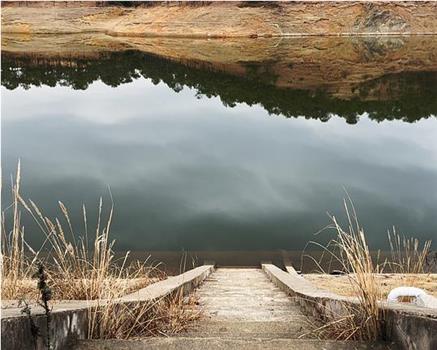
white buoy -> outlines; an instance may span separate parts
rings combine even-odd
[[[437,298],[427,294],[424,290],[414,287],[398,287],[390,291],[387,298],[387,302],[398,302],[398,299],[402,297],[411,297],[415,299],[413,303],[420,306],[431,308],[437,308]]]

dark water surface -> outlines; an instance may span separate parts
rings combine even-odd
[[[112,232],[119,249],[175,251],[186,250],[301,250],[309,240],[326,240],[330,233],[314,234],[329,223],[327,212],[343,218],[342,201],[346,189],[352,198],[373,248],[387,248],[386,233],[394,224],[399,232],[425,239],[437,238],[437,77],[436,64],[429,64],[422,69],[393,71],[365,79],[345,95],[334,92],[321,75],[319,87],[280,86],[281,73],[268,71],[273,62],[257,62],[245,65],[245,74],[234,74],[226,70],[172,61],[136,51],[108,53],[99,59],[77,59],[57,64],[20,55],[2,54],[2,165],[5,190],[20,158],[22,166],[22,194],[31,198],[50,216],[60,215],[56,202],[61,199],[69,208],[74,222],[80,228],[82,203],[86,204],[90,217],[96,212],[99,196],[110,206],[108,186],[116,206]],[[38,242],[40,234],[30,225],[26,232],[31,242]],[[365,67],[377,67],[379,63],[367,57]],[[4,191],[2,207],[6,208],[8,196]]]

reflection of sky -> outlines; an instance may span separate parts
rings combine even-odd
[[[13,171],[18,158],[22,160],[23,184],[26,194],[50,212],[60,198],[79,215],[82,202],[93,206],[110,185],[114,197],[116,213],[113,232],[122,248],[167,249],[192,248],[205,249],[260,248],[284,248],[299,249],[318,230],[329,222],[325,212],[342,215],[343,186],[347,188],[353,199],[371,242],[380,247],[385,241],[387,229],[395,225],[403,232],[424,238],[437,236],[437,120],[433,118],[412,124],[395,121],[373,122],[363,116],[358,124],[352,126],[337,117],[324,124],[318,120],[292,119],[270,116],[260,107],[243,105],[232,108],[225,108],[218,98],[196,100],[194,91],[186,89],[177,94],[162,84],[155,86],[142,78],[114,89],[97,82],[84,91],[61,88],[2,89],[2,157],[5,179]]]

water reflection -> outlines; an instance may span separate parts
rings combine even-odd
[[[229,67],[219,69],[197,62],[193,63],[164,59],[138,51],[99,54],[99,59],[52,59],[6,54],[2,54],[2,166],[6,175],[12,173],[19,157],[23,165],[23,190],[51,214],[59,215],[55,203],[60,198],[75,211],[74,221],[79,222],[81,203],[85,202],[91,212],[101,194],[106,196],[109,185],[115,201],[114,233],[120,249],[176,250],[301,249],[314,234],[328,223],[326,211],[340,216],[344,185],[351,194],[374,247],[384,247],[386,230],[394,224],[403,232],[426,238],[435,238],[437,199],[437,166],[436,73],[415,71],[393,73],[359,83],[347,98],[320,83],[321,89],[284,87],[280,80],[267,73],[266,62],[245,64],[244,74],[231,74]],[[279,114],[298,119],[267,118],[268,114]],[[39,239],[32,228],[28,231],[32,241]],[[381,92],[384,86],[386,93],[375,99],[375,89]],[[353,127],[344,122],[355,123],[360,116],[360,122]]]
[[[2,85],[9,89],[14,89],[20,86],[26,89],[32,86],[68,86],[74,89],[86,90],[93,81],[101,81],[111,87],[127,84],[141,77],[151,80],[155,85],[162,82],[178,93],[185,87],[195,89],[197,98],[218,96],[225,106],[232,107],[239,103],[245,103],[251,106],[259,104],[270,114],[291,117],[301,116],[327,121],[334,115],[345,118],[348,123],[355,124],[361,115],[366,113],[370,119],[379,121],[396,119],[412,122],[437,115],[437,44],[435,39],[388,38],[384,39],[367,38],[362,39],[331,38],[325,39],[330,45],[319,40],[283,43],[268,60],[252,61],[241,56],[238,62],[210,62],[198,59],[194,53],[192,59],[177,57],[162,58],[153,54],[131,49],[119,52],[99,52],[90,59],[78,57],[68,59],[56,56],[43,56],[36,54],[19,54],[6,52],[2,54]],[[351,51],[356,57],[345,57],[344,51]],[[283,50],[294,54],[285,55]],[[326,57],[317,52],[325,52]],[[426,47],[419,49],[421,43]]]

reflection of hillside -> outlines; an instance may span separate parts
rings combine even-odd
[[[28,36],[2,36],[2,52],[49,58],[97,58],[104,52],[135,50],[160,56],[195,67],[218,70],[234,75],[246,77],[279,87],[317,91],[321,89],[330,95],[344,99],[350,99],[357,96],[362,83],[377,79],[386,75],[404,72],[437,71],[437,40],[434,36],[394,37],[329,37],[283,38],[206,40],[202,39],[114,37],[98,35]],[[376,95],[368,94],[366,99],[393,99],[399,97],[382,88],[375,88]]]
[[[62,45],[58,52],[46,50],[42,52],[26,53],[18,48],[23,42],[14,43],[16,49],[2,52],[2,85],[11,90],[19,86],[60,85],[69,86],[75,89],[86,89],[93,81],[100,80],[111,86],[117,86],[142,76],[149,78],[155,83],[163,82],[177,92],[184,86],[192,87],[202,96],[219,96],[225,105],[232,106],[237,103],[260,104],[271,114],[281,114],[288,117],[303,116],[327,121],[333,113],[342,116],[350,123],[355,123],[360,114],[367,112],[373,120],[400,119],[410,122],[437,114],[437,71],[433,45],[424,38],[406,38],[375,42],[337,38],[329,39],[301,39],[283,44],[284,40],[275,44],[270,40],[255,40],[256,45],[246,45],[247,41],[232,41],[214,42],[213,46],[206,40],[190,40],[178,45],[170,39],[135,39],[122,49],[114,43],[111,51],[100,49],[96,38],[89,37],[93,39],[94,51],[89,41],[81,54],[69,54]],[[407,46],[418,49],[413,52],[406,50]],[[175,44],[173,54],[169,56],[172,44]],[[159,56],[144,52],[157,52]],[[11,41],[6,46],[11,47]]]

